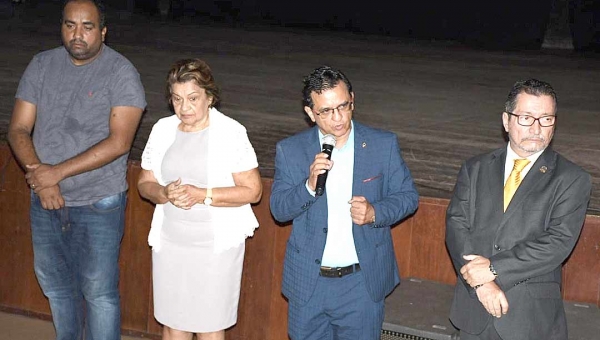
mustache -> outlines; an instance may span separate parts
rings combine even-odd
[[[77,44],[81,44],[87,47],[87,43],[85,41],[78,39],[71,39],[73,40],[69,41],[69,45]]]
[[[529,141],[537,141],[546,142],[546,140],[543,136],[539,135],[540,136],[531,136],[525,137],[521,139],[522,142]]]

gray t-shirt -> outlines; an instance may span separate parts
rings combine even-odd
[[[137,70],[125,57],[103,44],[103,49],[97,59],[88,64],[81,66],[74,65],[64,47],[60,47],[37,54],[29,64],[20,81],[16,97],[36,105],[37,110],[33,136],[33,141],[36,152],[42,163],[57,164],[80,154],[107,137],[109,133],[109,121],[111,108],[117,106],[131,106],[144,109],[146,105],[144,90]],[[67,178],[60,182],[61,191],[67,206],[78,206],[90,204],[108,196],[127,190],[126,174],[128,153],[98,169]]]

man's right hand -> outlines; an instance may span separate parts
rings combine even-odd
[[[490,314],[498,318],[505,314],[507,314],[509,306],[505,294],[495,282],[488,282],[476,289],[476,293],[479,300],[487,311]]]
[[[65,206],[65,202],[58,185],[55,185],[38,191],[37,194],[39,196],[42,207],[47,210],[54,210],[59,209]]]
[[[319,175],[325,173],[326,170],[330,170],[333,165],[333,161],[329,160],[326,153],[321,152],[315,156],[314,160],[310,167],[309,172],[308,185],[311,190],[316,191],[317,179]]]

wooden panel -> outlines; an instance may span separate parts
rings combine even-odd
[[[448,266],[452,269],[452,265],[445,247],[445,213],[447,206],[447,201],[443,200],[427,199],[421,199],[419,208],[415,215],[413,230],[413,238],[411,243],[412,253],[410,265],[411,265],[411,276],[451,284],[455,283],[455,275],[453,270],[448,271]]]
[[[269,339],[288,339],[287,334],[287,329],[288,315],[287,313],[288,303],[281,292],[283,271],[283,264],[287,242],[292,230],[290,222],[286,224],[277,224],[274,242],[275,242],[273,251],[274,265],[272,277],[273,277],[273,282],[270,301],[271,311],[269,322],[270,328]]]
[[[146,241],[154,208],[154,205],[140,197],[136,185],[138,176],[141,169],[138,162],[130,162],[127,179],[129,187],[126,214],[126,225],[122,242],[119,262],[120,268],[120,286],[122,315],[122,328],[127,330],[143,332],[151,332],[148,326],[151,290],[151,251]]]
[[[598,305],[600,308],[600,217],[588,215],[585,222],[577,245],[570,257],[563,268],[563,295],[566,300],[591,303]]]
[[[433,280],[444,283],[453,285],[456,284],[456,274],[449,254],[445,245],[445,225],[446,211],[450,200],[431,198],[423,198],[420,204],[428,205],[432,208],[427,215],[433,225],[442,230],[439,232],[436,247],[437,251],[436,256],[436,274]]]
[[[414,216],[410,216],[391,228],[391,231],[396,258],[398,264],[401,277],[408,277],[412,275],[410,271],[411,268],[410,263],[412,246],[411,248],[413,226]]]
[[[291,231],[290,224],[280,225],[274,221],[270,213],[269,202],[272,179],[263,179],[264,192],[261,202],[253,207],[260,224],[254,237],[247,240],[239,310],[237,324],[225,333],[228,339],[253,340],[257,339],[274,340],[287,339],[287,302],[281,293],[281,281],[286,243]],[[48,302],[42,294],[33,271],[33,257],[29,224],[29,191],[23,177],[23,173],[11,157],[8,147],[0,144],[0,278],[0,308],[7,310],[17,310],[29,315],[49,316]],[[124,334],[142,334],[146,337],[158,339],[162,328],[153,318],[151,267],[151,251],[147,244],[147,236],[154,207],[139,196],[136,187],[136,180],[140,170],[139,162],[130,162],[128,176],[129,190],[125,233],[122,244],[120,261],[121,271],[120,289],[122,301],[122,321]],[[444,244],[445,222],[445,211],[449,200],[422,197],[417,213],[391,229],[402,277],[412,276],[450,284],[454,283],[455,275]],[[600,306],[600,216],[587,216],[582,234],[574,252],[567,262],[563,271],[565,300],[592,303]]]
[[[287,334],[287,310],[288,304],[281,292],[281,282],[283,270],[283,263],[287,241],[291,232],[291,223],[280,223],[274,220],[270,212],[269,204],[269,200],[272,184],[272,179],[264,179],[263,184],[264,191],[262,203],[256,209],[264,209],[264,216],[257,213],[257,217],[267,216],[269,232],[265,235],[271,239],[272,244],[268,254],[272,260],[269,280],[271,287],[268,297],[267,306],[270,310],[269,317],[263,326],[268,326],[266,327],[265,339],[288,339]]]
[[[37,282],[33,268],[33,250],[31,240],[31,234],[29,213],[30,201],[30,192],[24,178],[24,174],[13,158],[8,147],[0,144],[0,278],[0,305],[8,307],[18,308],[39,314],[46,315],[50,314],[49,306]]]

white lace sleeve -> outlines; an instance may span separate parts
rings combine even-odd
[[[258,167],[257,157],[254,149],[252,145],[249,140],[248,136],[245,129],[236,132],[236,138],[234,139],[235,157],[233,157],[234,161],[232,165],[232,172],[236,173],[250,170]]]
[[[141,157],[141,165],[142,169],[147,170],[152,170],[152,163],[153,155],[155,151],[153,147],[154,142],[153,142],[156,137],[156,132],[154,128],[153,128],[150,134],[147,142]]]

